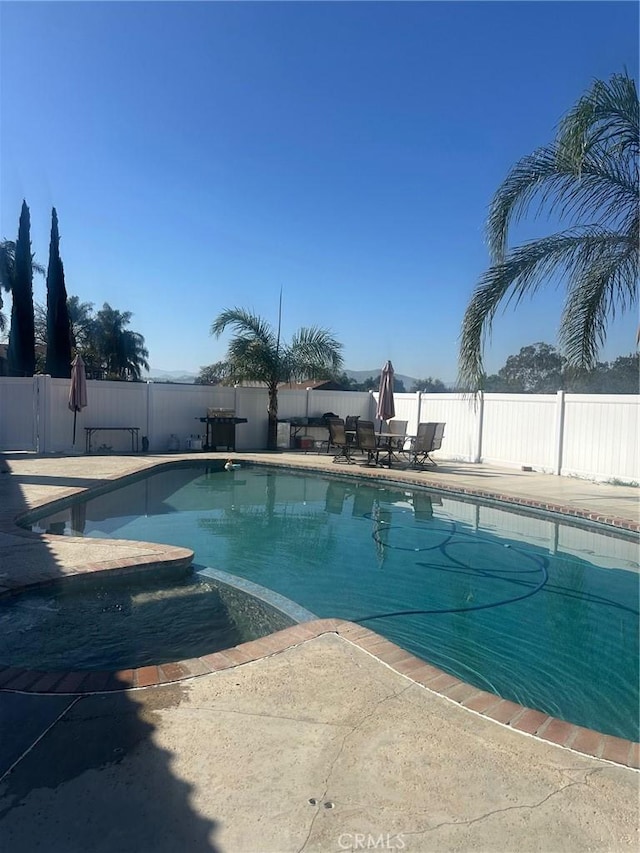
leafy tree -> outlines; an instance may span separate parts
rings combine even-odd
[[[14,261],[14,274],[12,284],[12,303],[11,324],[7,356],[9,376],[33,376],[35,369],[35,349],[34,326],[33,293],[32,281],[33,277],[33,261],[31,252],[30,229],[30,212],[25,200],[23,201],[20,218],[18,236],[15,246]]]
[[[380,372],[378,375],[369,377],[363,381],[360,385],[356,385],[354,390],[358,390],[369,391],[369,390],[378,391],[380,386]],[[405,393],[406,389],[403,381],[394,375],[393,389],[394,393]]]
[[[59,250],[59,235],[57,214],[55,206],[52,210],[52,219],[48,268],[47,277],[47,350],[45,371],[53,377],[64,378],[69,378],[71,374],[71,347],[70,324],[64,275],[64,270]]]
[[[567,391],[574,393],[631,394],[640,394],[640,357],[637,353],[626,356],[620,356],[612,362],[598,363],[590,371],[568,368],[566,372],[565,386]]]
[[[556,276],[566,283],[567,292],[561,322],[560,343],[570,365],[590,369],[595,363],[599,346],[605,341],[607,324],[617,311],[625,312],[637,302],[639,217],[638,157],[640,146],[639,105],[635,82],[625,74],[615,74],[607,81],[597,80],[561,121],[555,143],[538,149],[518,162],[498,189],[491,204],[486,230],[492,263],[475,290],[463,320],[459,358],[460,383],[465,387],[478,388],[483,378],[482,346],[499,305],[513,301],[514,305]],[[567,222],[568,229],[507,250],[509,227],[527,211],[534,201]]]
[[[45,373],[46,361],[47,333],[47,312],[46,307],[39,303],[34,303],[34,329],[35,351],[35,373]]]
[[[358,390],[368,391],[373,390],[378,390],[380,385],[380,373],[377,377],[371,376],[367,378],[358,386]],[[395,386],[394,389],[395,392]]]
[[[67,300],[67,306],[70,323],[71,341],[72,349],[85,351],[91,348],[95,333],[94,303],[80,302],[79,297],[75,296],[70,296]]]
[[[359,390],[359,386],[355,379],[349,377],[346,372],[343,371],[336,374],[334,378],[336,382],[342,386],[344,390]]]
[[[218,362],[213,364],[201,367],[198,375],[194,381],[194,384],[203,385],[213,385],[222,384],[225,382],[226,368],[226,362]]]
[[[484,390],[488,392],[541,393],[554,393],[560,389],[571,393],[639,394],[640,358],[638,354],[618,357],[613,363],[599,362],[592,369],[573,368],[556,348],[546,343],[537,343],[522,348],[518,354],[509,356],[504,366],[495,374],[485,377]]]
[[[522,348],[518,354],[509,356],[505,364],[499,371],[496,377],[488,377],[485,390],[496,390],[520,393],[553,393],[564,388],[564,371],[566,360],[553,346],[540,342]]]
[[[85,363],[87,379],[132,379],[137,380],[141,378],[142,369],[148,369],[148,352],[144,344],[143,336],[126,328],[132,317],[131,312],[121,312],[107,304],[94,316],[92,303],[81,302],[77,296],[71,296],[67,300],[73,350],[81,354]],[[36,344],[47,346],[47,311],[41,304],[34,305]],[[38,367],[44,368],[44,364],[40,365],[37,358]]]
[[[426,393],[443,393],[447,391],[447,388],[441,380],[429,377],[425,379],[419,379],[414,382],[411,388],[411,393],[421,392]]]
[[[614,394],[625,393],[631,393],[636,394],[640,393],[640,355],[637,353],[626,356],[620,356],[613,362],[609,364],[605,384],[602,392]]]
[[[239,382],[246,380],[264,382],[268,391],[268,426],[267,449],[276,449],[277,443],[278,383],[329,377],[333,375],[342,367],[341,345],[328,330],[316,328],[301,328],[287,345],[280,340],[280,326],[276,331],[260,317],[241,308],[225,309],[214,321],[211,327],[211,334],[219,337],[228,327],[232,327],[236,333],[229,343],[227,358],[224,363],[224,374],[226,379]]]

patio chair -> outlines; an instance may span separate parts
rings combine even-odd
[[[322,416],[323,420],[328,432],[327,438],[316,441],[316,445],[319,454],[324,448],[328,454],[332,446],[331,433],[329,426],[329,422],[332,420],[340,420],[338,416],[329,413]]]
[[[411,446],[408,450],[410,467],[417,467],[424,468],[428,462],[435,466],[435,461],[431,458],[430,454],[441,447],[444,434],[445,423],[429,422],[419,424],[417,434]]]
[[[357,424],[360,416],[351,416],[347,415],[345,419],[345,430],[347,434],[347,441],[354,446],[354,450],[357,445]]]
[[[431,458],[430,454],[435,451],[441,449],[446,423],[444,422],[437,422],[431,448],[427,454],[429,459],[435,467],[437,463]]]
[[[380,463],[378,459],[380,450],[378,444],[378,439],[374,427],[374,423],[370,421],[357,420],[357,446],[362,452],[367,454],[367,465],[374,461],[376,465]]]
[[[388,432],[393,434],[394,436],[390,441],[392,448],[399,451],[403,450],[405,445],[408,422],[407,420],[392,419],[388,421]]]
[[[337,418],[332,418],[327,420],[327,424],[329,429],[329,442],[330,446],[340,451],[334,455],[333,462],[345,461],[348,464],[355,464],[351,456],[351,452],[353,447],[347,440],[345,429],[344,420]]]

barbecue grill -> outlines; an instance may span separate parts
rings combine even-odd
[[[203,450],[216,450],[220,448],[229,451],[235,450],[235,432],[236,424],[247,423],[247,418],[237,418],[234,410],[226,409],[208,408],[206,417],[197,418],[200,422],[206,424],[206,437]]]

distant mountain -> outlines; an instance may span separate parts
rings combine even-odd
[[[379,377],[382,368],[376,368],[372,370],[363,370],[359,371],[345,370],[346,375],[359,383],[360,383],[371,377]],[[397,373],[395,373],[395,377],[403,382],[408,392],[417,379],[413,377]]]
[[[197,374],[188,373],[181,371],[168,371],[152,369],[149,372],[146,378],[159,382],[169,382],[189,384],[194,384]]]
[[[181,371],[168,371],[156,369],[151,369],[146,378],[159,382],[167,382],[193,384],[198,375]],[[370,377],[377,377],[380,373],[380,368],[376,368],[371,370],[362,370],[358,371],[346,370],[345,373],[351,378],[358,382],[362,382]],[[417,380],[413,377],[396,373],[395,376],[404,383],[405,388],[409,391],[413,385]]]

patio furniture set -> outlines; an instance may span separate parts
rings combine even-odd
[[[412,468],[423,468],[428,464],[437,465],[430,454],[441,448],[444,435],[445,423],[439,422],[428,422],[420,423],[415,436],[407,435],[407,421],[390,420],[384,429],[376,431],[374,422],[348,417],[346,421],[340,418],[327,418],[329,434],[327,450],[336,450],[333,461],[355,464],[354,454],[359,453],[366,457],[366,465],[386,466],[391,468],[394,464]]]

